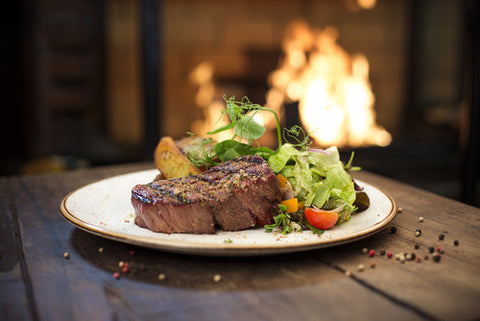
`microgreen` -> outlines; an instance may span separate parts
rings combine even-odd
[[[266,129],[264,126],[255,121],[254,116],[260,111],[264,111],[273,113],[277,124],[277,132],[278,146],[280,146],[282,142],[279,119],[277,113],[271,109],[251,102],[247,97],[243,97],[240,101],[236,101],[234,96],[229,97],[223,96],[226,103],[226,110],[222,111],[221,119],[227,115],[230,119],[230,123],[226,125],[207,133],[211,135],[224,131],[232,129],[234,130],[234,136],[232,139],[238,138],[247,140],[249,145],[255,140],[261,137],[265,133]]]
[[[192,163],[197,166],[204,166],[208,167],[216,165],[220,161],[222,162],[234,159],[241,156],[248,155],[257,154],[266,159],[276,152],[267,147],[255,146],[253,142],[263,136],[267,129],[255,120],[255,115],[260,112],[271,112],[274,116],[277,128],[278,149],[282,144],[282,138],[280,124],[277,113],[272,109],[251,102],[247,97],[243,97],[240,101],[236,101],[235,96],[228,98],[224,96],[227,108],[223,111],[219,120],[229,117],[229,123],[206,133],[212,135],[229,130],[233,130],[233,137],[219,142],[215,145],[214,153],[204,153],[205,158],[196,157],[192,154],[187,156]],[[286,141],[294,139],[296,146],[303,150],[309,146],[309,137],[300,126],[294,126],[289,129],[283,129],[283,139]]]
[[[284,128],[283,131],[283,139],[288,142],[291,142],[291,144],[297,147],[301,150],[305,150],[306,149],[310,146],[312,142],[311,142],[309,134],[305,132],[305,131],[302,127],[298,125],[295,125],[290,128]]]
[[[344,167],[347,172],[352,171],[357,171],[361,170],[361,167],[358,167],[352,166],[352,164],[354,156],[354,152],[352,151],[350,158],[346,165]]]
[[[274,217],[274,224],[266,225],[264,227],[266,232],[271,232],[275,230],[276,229],[282,229],[282,234],[287,234],[291,232],[292,230],[290,223],[291,222],[291,218],[288,212],[288,207],[282,204],[279,204],[278,207],[280,213]]]

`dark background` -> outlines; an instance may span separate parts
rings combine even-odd
[[[142,99],[139,117],[143,119],[139,142],[125,144],[114,139],[108,128],[109,121],[106,32],[106,7],[113,1],[71,1],[67,7],[58,1],[23,1],[6,2],[1,12],[0,49],[0,78],[2,95],[0,175],[27,174],[133,162],[151,161],[151,150],[160,136],[168,133],[160,120],[164,98],[162,54],[168,49],[162,39],[162,18],[166,14],[162,2],[146,1],[134,1],[138,8],[140,40],[138,44],[141,60],[138,66],[141,80],[140,89]],[[404,105],[398,130],[391,145],[387,147],[366,147],[355,149],[355,164],[367,170],[461,201],[480,206],[479,155],[479,45],[479,6],[477,1],[402,1],[402,5],[407,8],[405,59]],[[440,65],[456,65],[449,89],[453,94],[446,98],[430,99],[428,84]],[[449,23],[457,32],[454,37],[443,37],[437,30],[448,30]],[[218,82],[247,81],[243,79],[223,77]],[[453,50],[456,62],[452,63],[452,56],[440,53]],[[450,17],[447,12],[454,7],[458,15]],[[341,151],[345,158],[352,151],[346,148]],[[200,5],[198,1],[183,1],[184,6],[194,3]],[[158,43],[141,37],[159,38]],[[258,91],[264,90],[264,83],[259,85]],[[381,0],[378,5],[386,5]],[[271,56],[277,58],[275,51]]]

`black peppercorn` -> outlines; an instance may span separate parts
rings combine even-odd
[[[460,245],[459,244],[459,241],[458,240],[454,240],[453,244],[456,246]]]
[[[419,245],[417,244],[415,244],[414,248],[417,249],[419,249]]]
[[[440,263],[441,255],[438,254],[434,254],[433,257],[434,262],[438,263],[439,261]]]
[[[444,234],[441,234],[438,236],[439,240],[444,240],[445,236]]]
[[[434,247],[429,247],[429,252],[432,253],[436,250],[435,249]]]
[[[394,226],[392,226],[390,230],[391,235],[392,234],[395,234],[397,230],[398,229]]]

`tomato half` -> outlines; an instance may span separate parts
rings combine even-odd
[[[305,208],[305,216],[310,224],[319,229],[325,230],[330,228],[334,226],[338,220],[339,216],[337,212],[326,211],[314,208]]]

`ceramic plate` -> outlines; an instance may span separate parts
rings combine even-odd
[[[188,254],[226,256],[255,255],[275,254],[302,251],[333,246],[350,242],[367,237],[385,228],[393,219],[397,212],[395,202],[388,194],[362,181],[356,182],[363,187],[370,198],[371,204],[369,210],[353,215],[350,220],[325,232],[321,235],[316,235],[308,231],[286,235],[279,233],[266,233],[263,228],[258,228],[235,232],[218,231],[214,234],[208,235],[154,233],[147,229],[138,227],[134,222],[134,210],[130,202],[131,192],[132,187],[137,184],[150,182],[158,174],[158,170],[147,170],[113,177],[95,182],[78,189],[67,195],[59,206],[64,217],[75,226],[88,232],[107,238],[131,244],[155,249]]]

